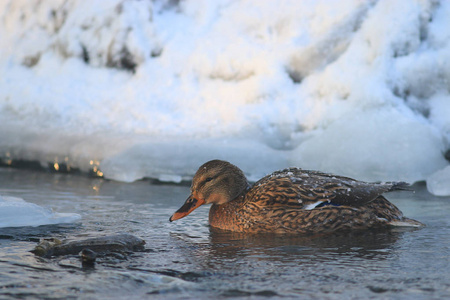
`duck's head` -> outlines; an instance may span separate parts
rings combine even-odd
[[[231,201],[236,198],[247,189],[248,183],[244,173],[237,167],[229,162],[218,160],[212,160],[200,166],[193,179],[191,187],[191,194],[187,199],[183,206],[174,213],[169,219],[171,222],[186,216],[201,205],[210,203],[219,205]]]

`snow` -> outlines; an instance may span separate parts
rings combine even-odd
[[[43,225],[65,223],[71,223],[81,219],[80,215],[73,213],[60,213],[54,212],[50,209],[42,207],[32,203],[27,202],[20,198],[5,196],[0,196],[0,228],[5,227],[39,226]]]
[[[177,182],[190,179],[200,165],[212,158],[226,159],[242,168],[252,181],[274,170],[290,166],[321,170],[364,180],[399,180],[413,182],[432,179],[434,183],[447,176],[439,172],[450,165],[443,155],[450,149],[450,18],[450,2],[433,0],[327,1],[135,1],[114,0],[70,1],[9,0],[0,2],[0,157],[4,163],[21,159],[38,161],[44,166],[62,163],[86,172],[96,170],[107,178],[129,182],[145,177]],[[450,193],[441,188],[438,192],[428,184],[431,193]]]
[[[450,166],[448,166],[443,169],[436,172],[427,178],[427,187],[428,191],[437,196],[446,196],[450,195]]]
[[[324,132],[302,143],[293,153],[298,160],[298,164],[306,168],[316,168],[339,174],[356,174],[361,173],[370,180],[380,180],[392,176],[394,180],[417,181],[427,174],[431,174],[445,164],[442,154],[441,141],[440,135],[435,133],[432,127],[408,112],[402,113],[393,108],[389,109],[385,108],[376,113],[369,111],[363,111],[356,115],[350,114],[330,124]],[[320,163],[316,161],[316,157],[321,157]]]

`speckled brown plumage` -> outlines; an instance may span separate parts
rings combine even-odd
[[[205,203],[212,203],[209,215],[210,225],[214,228],[239,232],[252,232],[299,233],[303,234],[324,233],[348,229],[366,229],[393,225],[422,226],[421,223],[404,217],[400,210],[380,194],[391,191],[406,189],[408,185],[402,182],[370,183],[355,180],[350,178],[296,168],[291,168],[275,172],[266,176],[250,187],[242,171],[235,166],[227,162],[216,160],[205,163],[201,166],[194,177],[190,196],[183,207],[171,217],[171,221],[184,217],[197,207]]]

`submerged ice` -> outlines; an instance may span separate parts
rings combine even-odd
[[[400,180],[412,182],[430,179],[429,189],[437,195],[448,194],[449,180],[445,155],[450,149],[450,18],[450,3],[446,1],[385,0],[375,1],[248,1],[90,1],[11,1],[0,2],[0,69],[2,75],[0,79],[0,153],[3,164],[16,160],[36,160],[43,165],[60,163],[86,171],[98,168],[106,178],[129,181],[150,177],[166,181],[189,179],[204,161],[214,158],[227,159],[239,165],[252,180],[281,167],[293,166],[337,173],[365,180]]]

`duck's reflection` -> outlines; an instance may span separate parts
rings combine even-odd
[[[249,260],[270,263],[276,262],[301,264],[310,263],[317,263],[331,261],[335,263],[346,263],[353,259],[362,260],[384,260],[393,254],[398,247],[398,242],[406,231],[412,230],[408,229],[359,231],[348,232],[317,236],[306,236],[259,234],[248,234],[225,231],[211,230],[208,239],[192,239],[187,236],[181,238],[191,252],[186,254],[192,256],[192,251],[196,252],[197,262],[207,268],[219,269],[231,262],[237,262],[245,260]]]
[[[233,253],[239,253],[238,249],[249,250],[261,250],[268,254],[275,255],[280,252],[308,254],[308,249],[314,253],[321,252],[326,253],[330,252],[337,253],[359,253],[360,256],[370,256],[374,253],[382,254],[391,249],[395,243],[402,235],[402,231],[380,230],[376,231],[352,232],[339,233],[326,235],[305,236],[289,235],[281,235],[265,234],[251,235],[240,233],[219,231],[215,230],[210,232],[211,252],[215,255],[233,255]]]

